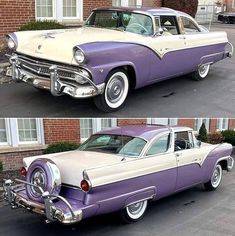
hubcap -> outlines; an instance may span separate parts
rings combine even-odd
[[[215,169],[211,180],[212,186],[216,188],[216,186],[217,188],[221,180],[221,173],[222,175],[221,170],[221,169],[218,165],[216,168],[217,169]]]
[[[202,65],[200,66],[198,72],[199,70],[199,73],[202,78],[206,77],[209,71],[209,69],[210,65],[208,64],[206,65]]]
[[[127,206],[127,208],[126,209],[128,214],[130,218],[138,220],[136,219],[138,219],[143,215],[147,207],[147,200],[140,202],[132,204],[132,205]]]
[[[124,90],[124,82],[122,78],[123,77],[117,76],[113,78],[108,85],[107,90],[107,96],[108,100],[112,103],[115,103],[119,101],[123,94]]]
[[[32,175],[31,183],[32,183],[37,186],[43,188],[41,189],[45,189],[46,183],[46,176],[44,171],[40,169],[35,169],[34,173]],[[41,194],[41,190],[40,192],[39,188],[35,187],[32,186],[32,192],[36,195],[37,195]]]

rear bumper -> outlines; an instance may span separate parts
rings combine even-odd
[[[92,81],[85,69],[81,69],[75,70],[75,69],[52,64],[39,62],[17,54],[13,54],[9,60],[11,64],[10,73],[14,82],[24,82],[37,88],[42,89],[49,90],[53,96],[60,96],[66,94],[74,98],[87,98],[96,96],[104,92],[105,83],[97,85]],[[61,74],[65,74],[68,76],[61,76]],[[72,74],[75,77],[68,77]],[[79,83],[80,80],[84,81],[81,83]]]
[[[74,210],[69,202],[61,196],[50,195],[48,192],[41,193],[44,200],[44,204],[32,201],[26,197],[24,186],[18,187],[12,187],[13,182],[10,180],[5,180],[3,185],[4,193],[4,199],[11,205],[12,209],[21,208],[27,209],[28,211],[33,212],[39,214],[45,215],[47,219],[47,222],[59,221],[63,224],[72,224],[81,221],[83,217],[83,213],[81,209]],[[27,184],[31,184],[24,181],[18,180],[16,178],[15,182]],[[54,201],[59,201],[64,204],[58,204]],[[63,205],[65,207],[60,207]]]

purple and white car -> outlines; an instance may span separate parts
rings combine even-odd
[[[97,107],[106,112],[113,112],[122,106],[130,90],[140,88],[157,82],[190,73],[194,79],[199,80],[204,79],[208,74],[211,65],[218,61],[232,56],[233,46],[228,41],[226,32],[209,32],[191,17],[185,13],[166,8],[122,8],[112,7],[95,9],[87,20],[83,27],[70,29],[60,30],[16,32],[7,35],[8,47],[14,51],[10,57],[12,79],[18,82],[22,81],[40,89],[50,90],[53,96],[68,95],[74,98],[83,98],[94,97],[94,101]]]
[[[4,180],[5,198],[14,208],[23,207],[30,211],[46,215],[47,222],[58,221],[64,224],[71,224],[93,216],[117,211],[127,223],[134,222],[142,218],[147,208],[149,201],[156,200],[203,183],[207,190],[216,190],[221,182],[223,170],[231,171],[235,162],[231,156],[232,146],[226,143],[214,145],[199,142],[195,137],[192,129],[186,127],[152,126],[145,125],[143,126],[128,126],[120,128],[115,128],[97,133],[93,135],[75,151],[24,158],[24,166],[21,173],[25,176],[25,180]],[[24,185],[14,187],[14,183],[20,183]]]

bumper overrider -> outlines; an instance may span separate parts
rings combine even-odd
[[[13,181],[11,180],[5,180],[3,185],[4,193],[4,198],[12,207],[12,209],[20,208],[24,208],[31,212],[40,214],[45,215],[47,219],[46,222],[49,223],[54,221],[58,221],[64,224],[72,224],[78,222],[82,220],[82,210],[74,210],[69,202],[63,197],[59,195],[53,195],[48,192],[44,192],[40,187],[31,183],[17,179],[14,182],[17,183],[29,185],[39,188],[42,194],[42,197],[44,201],[44,204],[36,202],[30,200],[26,197],[22,196],[20,193],[25,190],[24,186],[17,187],[13,187]],[[57,201],[61,201],[66,206],[64,210],[58,207],[53,203]]]
[[[11,73],[13,81],[18,82],[24,82],[34,86],[35,87],[41,89],[49,90],[53,96],[59,96],[65,94],[75,98],[87,98],[96,96],[104,92],[105,83],[97,85],[92,81],[90,73],[86,69],[54,64],[53,62],[49,62],[39,61],[36,59],[22,55],[14,54],[8,57],[11,65]]]

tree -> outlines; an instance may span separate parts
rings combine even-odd
[[[193,17],[195,18],[196,12],[197,14],[198,0],[162,0],[162,5],[165,7],[171,8],[177,10],[187,13]]]
[[[198,140],[202,141],[203,142],[207,142],[207,138],[208,140],[207,135],[207,130],[204,123],[203,122],[199,130]]]

